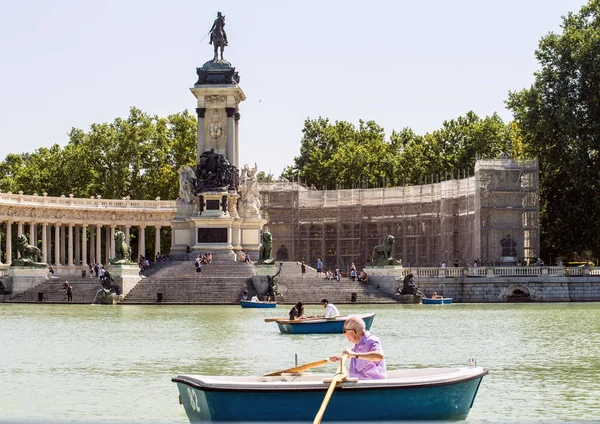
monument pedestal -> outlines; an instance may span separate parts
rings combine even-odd
[[[7,273],[8,277],[5,283],[5,291],[12,293],[12,296],[25,292],[31,288],[43,283],[48,279],[48,269],[44,267],[16,266],[9,266]]]
[[[110,274],[114,280],[116,285],[120,288],[121,296],[122,297],[128,294],[131,289],[143,278],[139,275],[140,269],[137,264],[111,264],[109,268]]]

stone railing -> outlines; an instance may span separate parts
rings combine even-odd
[[[0,192],[0,202],[3,204],[14,204],[43,205],[65,207],[98,208],[123,209],[167,209],[176,207],[176,201],[162,200],[158,197],[154,200],[132,200],[128,197],[121,199],[104,199],[100,196],[93,196],[89,198],[76,198],[71,194],[68,196],[53,197],[49,196],[44,192],[42,196],[36,194],[30,195],[24,195],[22,191],[16,194],[10,192],[6,193]]]
[[[401,272],[403,277],[411,273],[418,278],[448,278],[471,277],[531,277],[542,276],[545,278],[582,276],[580,277],[595,276],[600,276],[600,267],[591,267],[587,268],[579,267],[539,266],[519,267],[487,267],[483,266],[481,267],[407,267],[403,268]]]

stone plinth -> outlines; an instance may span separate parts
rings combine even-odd
[[[140,270],[138,264],[112,264],[109,268],[110,274],[114,280],[116,285],[120,288],[121,296],[126,296],[129,292],[142,278],[139,274]]]
[[[399,265],[391,265],[387,266],[369,266],[364,268],[364,270],[367,274],[369,278],[376,276],[386,276],[401,277],[403,272],[403,266]]]
[[[48,278],[48,271],[46,267],[42,268],[22,266],[10,266],[7,273],[8,277],[5,283],[5,290],[13,295],[25,292],[29,289],[45,282]]]

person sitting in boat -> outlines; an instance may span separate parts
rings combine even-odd
[[[336,306],[330,303],[329,303],[327,299],[322,299],[321,301],[321,305],[325,308],[324,317],[325,318],[333,318],[339,316],[340,314]]]
[[[352,349],[345,349],[342,355],[333,355],[328,359],[332,362],[337,362],[341,360],[343,354],[347,354],[350,358],[349,373],[349,377],[355,377],[361,380],[374,379],[383,379],[387,377],[385,359],[382,346],[378,338],[366,330],[366,325],[362,318],[355,316],[351,316],[346,321],[344,325],[343,331],[348,341],[355,344]]]
[[[438,295],[437,292],[434,292],[431,297],[431,299],[442,299],[442,296]]]
[[[259,300],[257,296],[255,295],[251,298],[251,302],[258,302]]]
[[[290,309],[289,314],[289,320],[294,320],[303,319],[305,318],[304,313],[304,309],[303,302],[299,301]]]

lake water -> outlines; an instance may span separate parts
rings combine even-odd
[[[0,304],[1,331],[0,336],[0,422],[107,422],[188,423],[182,406],[178,404],[178,390],[170,379],[180,373],[246,375],[262,374],[293,366],[296,353],[300,364],[323,359],[350,346],[343,335],[281,335],[275,323],[264,323],[264,317],[286,316],[288,305],[272,309],[242,309],[238,306],[161,306],[39,305]],[[600,304],[596,303],[528,304],[378,305],[338,305],[342,314],[374,311],[376,315],[371,331],[382,340],[388,369],[399,368],[463,365],[472,357],[490,372],[484,379],[468,419],[468,423],[578,421],[600,421]],[[307,314],[318,314],[323,310],[317,305],[306,307]],[[335,366],[331,365],[321,370],[334,372]]]

